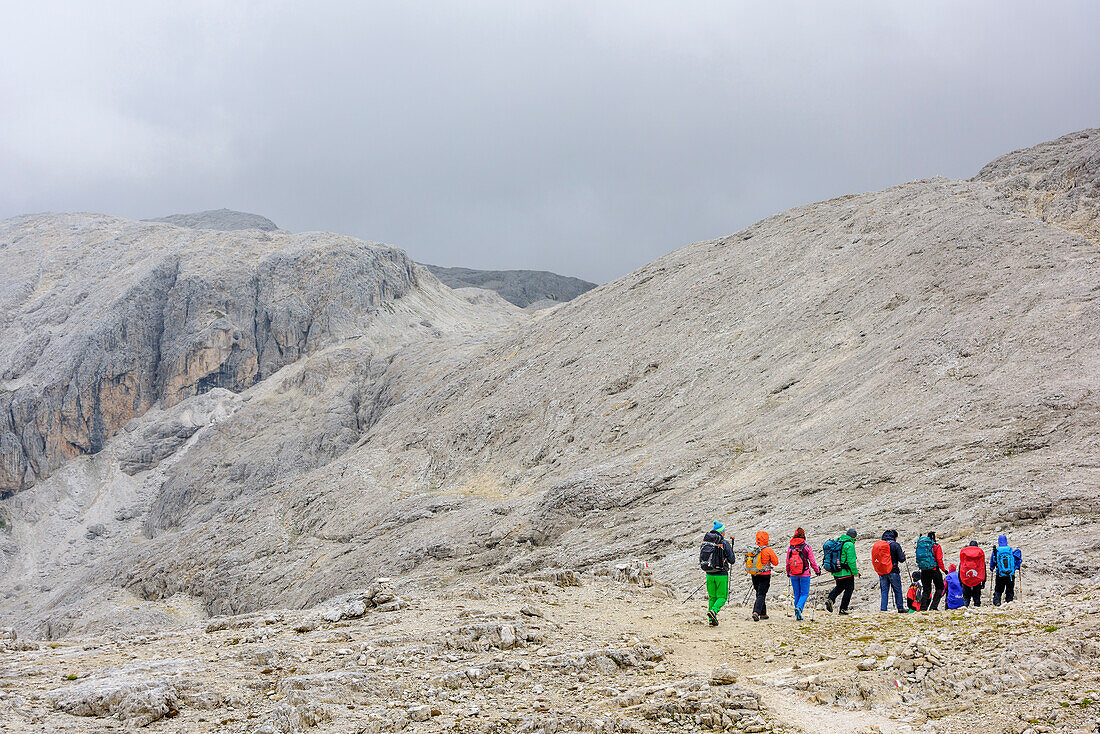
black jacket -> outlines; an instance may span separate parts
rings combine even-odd
[[[896,531],[888,530],[882,534],[882,539],[888,542],[890,547],[892,563],[891,573],[900,573],[899,563],[906,561],[906,557],[902,548],[896,541],[897,535]]]
[[[711,573],[728,574],[730,567],[736,560],[731,543],[718,533],[711,531],[706,533],[703,539],[704,542],[721,543],[723,550],[723,569]]]

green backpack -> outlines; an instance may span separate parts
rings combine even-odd
[[[915,553],[917,566],[923,570],[931,570],[939,568],[935,557],[934,548],[935,542],[927,536],[923,536],[918,540]]]

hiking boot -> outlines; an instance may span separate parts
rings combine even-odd
[[[707,616],[709,621],[709,625],[713,627],[719,624],[716,614],[712,611],[708,611]]]
[[[761,617],[758,613],[754,612],[752,614],[752,618],[754,622],[755,622],[759,621]]]
[[[797,621],[802,621],[802,611],[796,608],[795,611],[795,617]]]
[[[764,614],[760,615],[761,620],[762,619],[765,620],[769,619],[769,616],[767,614]]]
[[[838,612],[838,615],[849,615],[849,613],[847,610],[843,610],[843,609]]]
[[[833,612],[833,601],[829,599],[828,598],[825,602],[825,607],[828,612],[831,613]]]

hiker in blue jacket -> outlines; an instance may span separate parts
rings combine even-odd
[[[951,610],[959,609],[966,605],[962,585],[957,568],[955,564],[949,565],[949,571],[945,579],[945,585],[946,591],[944,597],[946,609]]]
[[[989,564],[990,568],[995,574],[995,581],[993,602],[994,606],[1000,606],[1003,594],[1005,603],[1013,602],[1015,595],[1015,581],[1016,573],[1022,564],[1022,551],[1009,547],[1006,535],[1000,535],[998,539],[998,546],[991,552]]]

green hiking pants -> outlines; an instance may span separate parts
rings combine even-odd
[[[724,573],[718,574],[707,574],[707,579],[706,583],[709,600],[709,612],[717,613],[726,603],[728,596],[728,575]]]

